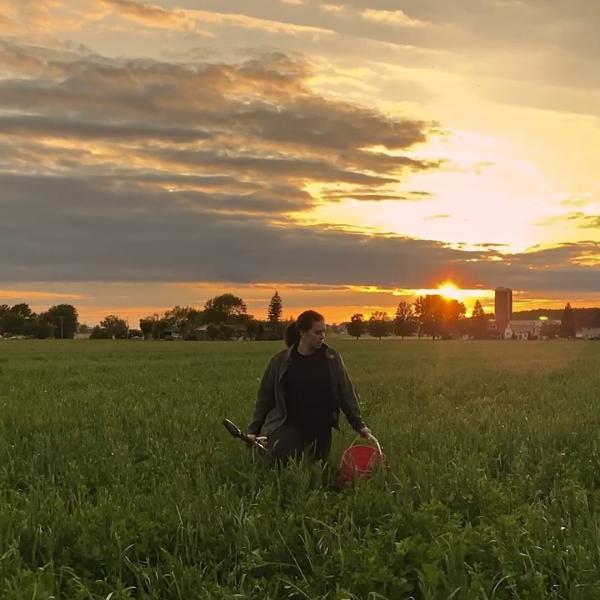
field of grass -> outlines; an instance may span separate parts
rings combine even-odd
[[[260,375],[279,343],[215,343],[87,341],[0,342],[0,599],[87,599],[361,599],[600,599],[600,342],[460,342],[345,340],[331,343],[343,356],[360,395],[365,418],[382,443],[390,471],[342,492],[335,488],[335,469],[321,471],[313,464],[294,465],[278,474],[226,433],[220,422],[226,416],[245,426],[249,420]],[[334,436],[333,467],[354,436],[347,426]]]

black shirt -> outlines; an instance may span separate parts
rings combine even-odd
[[[291,355],[291,364],[289,364],[283,379],[284,389],[288,418],[288,422],[298,427],[303,434],[307,436],[315,435],[324,429],[332,426],[333,403],[331,382],[327,358],[323,347],[308,356],[299,353],[296,345],[293,349]]]

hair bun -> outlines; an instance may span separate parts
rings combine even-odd
[[[285,329],[284,339],[287,347],[289,347],[296,343],[300,341],[300,330],[298,326],[297,322],[293,322]]]

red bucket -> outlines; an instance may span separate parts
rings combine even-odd
[[[338,483],[341,487],[357,479],[368,479],[376,467],[384,464],[384,457],[379,443],[373,436],[372,440],[376,445],[376,447],[369,446],[361,444],[355,445],[354,444],[347,448],[342,455],[338,477]]]

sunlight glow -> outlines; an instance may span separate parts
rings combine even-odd
[[[455,284],[450,281],[446,281],[438,286],[438,293],[442,295],[443,297],[456,300],[460,302],[464,296],[462,292]]]

